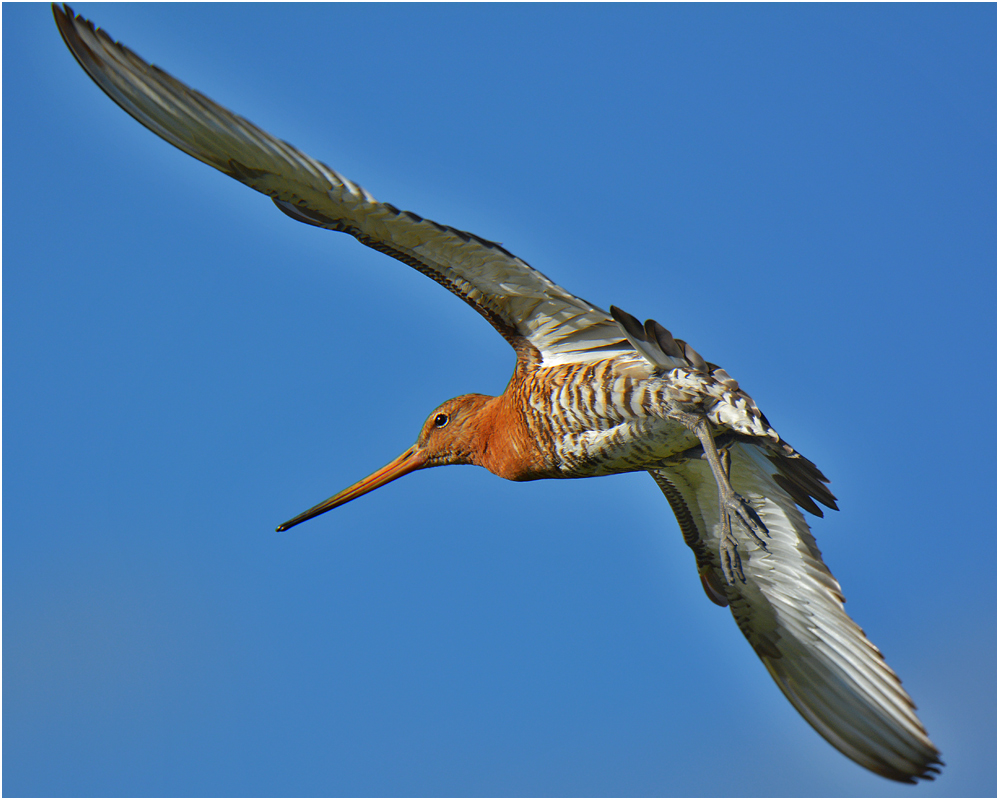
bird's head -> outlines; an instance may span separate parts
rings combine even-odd
[[[458,464],[476,464],[481,450],[486,419],[484,412],[495,399],[488,396],[471,394],[458,397],[444,402],[430,414],[423,426],[416,443],[384,467],[278,527],[277,532],[285,531],[298,524],[344,504],[411,472],[428,467]]]

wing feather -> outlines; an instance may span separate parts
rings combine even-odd
[[[820,734],[851,759],[886,778],[913,784],[917,778],[934,778],[940,756],[914,712],[916,707],[881,654],[844,610],[842,589],[827,568],[794,498],[775,477],[782,475],[765,445],[738,441],[730,446],[732,486],[756,509],[769,530],[768,551],[741,544],[739,549],[746,581],[726,586],[719,565],[720,526],[717,488],[706,461],[696,459],[650,471],[675,508],[682,504],[685,541],[693,548],[703,580],[725,591],[735,620],[786,697]],[[813,468],[801,469],[813,482],[823,475]]]
[[[83,68],[108,96],[147,128],[188,154],[272,198],[281,210],[298,221],[342,232],[423,272],[474,307],[522,354],[548,364],[593,360],[631,350],[618,326],[606,311],[572,295],[497,243],[376,201],[367,191],[330,168],[234,114],[144,60],[64,5],[62,9],[53,6],[55,19],[66,44]]]

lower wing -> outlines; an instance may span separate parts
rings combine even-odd
[[[804,718],[837,749],[864,767],[887,778],[908,783],[935,777],[940,756],[914,711],[916,707],[880,653],[844,610],[840,586],[826,567],[803,515],[790,494],[774,479],[777,470],[764,445],[738,441],[730,447],[732,487],[757,511],[770,533],[766,552],[747,541],[738,546],[746,581],[726,585],[719,562],[720,514],[716,483],[705,460],[691,460],[650,471],[674,509],[687,543],[693,548],[708,596],[719,605],[730,605],[735,620],[779,687]]]

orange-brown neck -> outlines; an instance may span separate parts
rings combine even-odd
[[[519,481],[538,479],[557,475],[550,465],[550,461],[530,431],[516,392],[510,385],[502,396],[487,398],[477,414],[473,444],[474,463],[505,479]]]

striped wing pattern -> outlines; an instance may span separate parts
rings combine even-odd
[[[281,210],[299,221],[350,234],[366,244],[420,270],[476,308],[517,350],[521,358],[547,365],[598,359],[631,350],[614,320],[603,310],[574,296],[496,243],[379,202],[357,184],[231,112],[152,65],[65,6],[53,12],[64,41],[86,72],[117,104],[146,127],[186,153],[272,198]]]
[[[735,620],[783,693],[808,722],[836,748],[873,772],[898,781],[914,783],[916,778],[934,778],[939,755],[915,713],[915,706],[880,653],[844,610],[841,588],[826,566],[794,498],[775,481],[776,468],[765,443],[737,442],[730,447],[730,479],[734,489],[752,504],[768,528],[767,551],[740,545],[745,581],[726,586],[718,561],[720,518],[717,487],[706,461],[692,460],[650,471],[675,510],[685,538],[694,551],[710,598],[723,605],[727,600]]]

